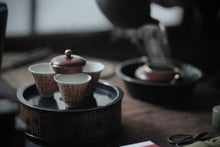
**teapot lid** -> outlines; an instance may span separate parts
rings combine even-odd
[[[58,69],[64,69],[66,71],[72,71],[74,69],[78,69],[85,65],[86,64],[86,60],[80,56],[76,55],[74,55],[72,54],[72,50],[70,49],[66,49],[65,51],[65,55],[62,55],[55,57],[51,60],[51,64],[54,70],[56,70],[55,73],[57,70]],[[58,71],[58,73],[65,73],[67,72],[62,72]]]

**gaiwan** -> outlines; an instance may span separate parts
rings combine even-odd
[[[53,69],[56,73],[65,74],[71,74],[80,73],[82,72],[82,68],[85,64],[86,66],[86,60],[80,56],[76,55],[73,55],[71,50],[70,49],[66,49],[68,50],[65,50],[65,55],[61,55],[53,58],[51,61],[51,65]]]

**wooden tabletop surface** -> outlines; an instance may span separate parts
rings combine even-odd
[[[206,80],[199,83],[195,90],[200,92],[203,91],[201,94],[201,99],[191,105],[191,107],[183,107],[181,108],[170,106],[141,101],[130,96],[122,79],[114,73],[114,74],[103,79],[112,82],[116,84],[122,88],[124,92],[124,96],[122,102],[122,118],[121,129],[117,135],[107,139],[105,142],[101,143],[101,146],[117,146],[130,144],[140,142],[146,141],[150,140],[162,147],[173,147],[167,142],[167,138],[171,135],[176,134],[189,134],[193,135],[199,132],[208,131],[213,137],[219,135],[219,131],[212,129],[211,125],[211,121],[212,107],[215,105],[220,104],[216,97],[220,97],[219,93],[210,88],[207,84]],[[29,65],[34,63],[32,63],[16,68],[7,70],[1,74],[2,78],[10,85],[17,90],[17,89],[26,84],[34,81],[32,76],[27,69]],[[20,59],[21,53],[12,53],[10,54],[5,54],[3,60],[3,65],[8,64],[7,61],[15,61]],[[105,64],[112,65],[114,71],[119,62],[101,59],[92,58],[92,60],[96,60]],[[56,55],[51,55],[45,59],[35,62],[48,62]],[[214,99],[210,104],[210,97]]]

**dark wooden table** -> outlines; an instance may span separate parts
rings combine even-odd
[[[205,79],[198,84],[195,90],[196,96],[189,104],[185,105],[172,105],[166,104],[166,105],[147,102],[142,101],[134,98],[130,96],[126,88],[124,83],[121,78],[115,74],[111,76],[103,79],[112,82],[116,84],[122,88],[124,92],[124,97],[122,103],[122,117],[121,128],[118,134],[101,142],[94,143],[95,146],[117,146],[129,144],[146,141],[150,140],[162,147],[173,147],[167,142],[167,138],[171,135],[179,133],[194,134],[199,132],[208,131],[211,136],[215,136],[220,135],[219,131],[212,128],[211,125],[211,119],[212,107],[215,105],[220,104],[220,94],[219,90],[209,85],[211,78]],[[28,72],[27,67],[31,64],[27,64],[18,68],[8,70],[2,73],[2,78],[7,82],[15,89],[17,89],[22,86],[30,82],[34,81],[32,75]],[[19,57],[21,55],[17,53],[18,54],[6,54],[3,60],[3,64],[10,60],[16,60],[15,57]],[[112,61],[100,59],[94,59],[92,60],[97,60],[104,63],[111,64],[115,68],[119,63],[115,61]],[[27,138],[26,142],[26,146],[40,146],[37,142],[33,142]],[[47,58],[42,60],[36,62],[48,62],[56,55],[52,55]]]

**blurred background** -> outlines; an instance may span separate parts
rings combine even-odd
[[[75,54],[79,54],[84,55],[104,58],[113,59],[121,61],[130,58],[142,56],[137,50],[135,45],[131,44],[129,40],[125,37],[118,37],[117,31],[118,27],[113,25],[100,10],[95,0],[65,0],[61,1],[57,0],[0,0],[8,5],[8,18],[6,30],[6,36],[4,52],[15,51],[26,51],[38,47],[50,47],[53,51],[62,52],[67,48],[73,49]],[[170,0],[164,1],[156,0],[152,0],[150,4],[150,16],[158,21],[166,27],[170,46],[171,54],[173,58],[193,64],[204,70],[205,73],[211,74],[219,70],[220,61],[217,53],[219,48],[219,24],[220,12],[217,0],[212,0],[208,1],[202,0],[190,0],[186,2],[181,0]],[[122,30],[126,30],[128,28],[119,28]]]
[[[9,11],[8,22],[6,34],[7,37],[21,37],[33,35],[61,34],[66,33],[71,34],[69,33],[90,32],[109,30],[112,26],[108,21],[102,14],[99,10],[94,0],[63,0],[65,1],[53,0],[20,0],[15,1],[13,0],[3,0],[3,2],[7,3]]]

